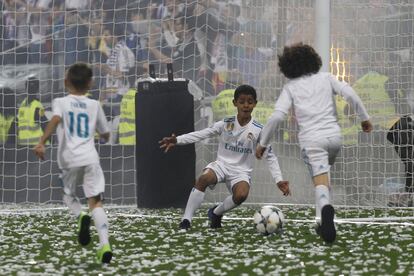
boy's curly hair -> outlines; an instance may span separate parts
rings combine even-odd
[[[317,73],[320,69],[322,65],[321,57],[319,55],[311,46],[302,43],[298,43],[291,46],[285,46],[282,55],[278,55],[279,60],[278,64],[281,71],[287,78],[292,79],[300,77],[306,75],[313,74]]]

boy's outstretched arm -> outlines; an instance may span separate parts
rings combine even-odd
[[[169,151],[169,149],[173,147],[177,144],[177,140],[175,135],[174,133],[169,137],[165,137],[161,140],[159,141],[160,147],[162,150],[164,147],[164,151],[165,153]]]
[[[61,121],[61,117],[54,115],[50,121],[49,122],[44,132],[44,133],[40,139],[39,143],[33,148],[34,153],[42,160],[44,160],[45,147],[44,146],[46,142],[55,130],[57,126]]]
[[[257,144],[256,151],[255,156],[256,154],[256,158],[261,159],[266,149],[269,145],[270,141],[274,134],[278,125],[282,122],[283,122],[285,115],[284,113],[278,110],[275,110],[264,127],[262,131],[261,137],[259,143]]]
[[[165,148],[164,152],[168,152],[170,148],[174,147],[176,145],[182,145],[191,144],[214,136],[220,134],[222,130],[224,125],[224,121],[218,121],[213,126],[197,131],[191,132],[186,134],[180,135],[177,138],[174,133],[169,137],[165,137],[159,141],[160,147],[161,149]]]
[[[285,117],[289,112],[290,109],[293,102],[292,96],[290,94],[288,90],[284,88],[281,93],[275,105],[275,109],[262,130],[260,139],[256,149],[256,154],[255,154],[258,159],[261,159],[264,153],[266,148],[269,147],[272,138],[279,124],[283,121]]]
[[[290,189],[289,186],[289,181],[283,180],[281,170],[279,165],[278,160],[273,151],[271,146],[269,146],[267,150],[265,152],[266,160],[268,164],[269,170],[276,184],[276,185],[283,194],[285,196],[291,195]]]
[[[351,86],[347,85],[340,90],[339,94],[348,102],[358,115],[361,121],[361,126],[363,131],[366,132],[371,132],[373,128],[373,126],[371,122],[370,121],[369,115],[361,99],[360,98]]]

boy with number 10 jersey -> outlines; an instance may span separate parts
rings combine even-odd
[[[109,241],[108,229],[109,225],[107,217],[102,204],[105,182],[104,175],[99,162],[99,157],[95,147],[94,138],[96,130],[104,140],[109,140],[109,128],[103,110],[98,102],[85,96],[92,84],[92,70],[87,64],[78,63],[73,65],[68,69],[65,80],[65,86],[69,93],[66,97],[58,98],[53,101],[53,116],[34,151],[39,158],[44,159],[45,149],[45,142],[57,128],[58,146],[57,162],[62,172],[61,177],[63,185],[63,200],[72,212],[78,219],[78,242],[85,247],[91,240],[89,228],[92,218],[97,230],[100,244],[97,254],[98,262],[109,263],[112,258],[112,251]],[[88,200],[90,215],[82,211],[82,207],[76,193],[77,184],[82,184],[85,195]]]
[[[59,116],[63,122],[57,126],[56,133],[59,141],[57,158],[58,164],[61,169],[83,166],[93,164],[99,164],[99,157],[95,147],[94,136],[96,131],[99,133],[105,133],[109,132],[105,115],[99,103],[95,100],[90,99],[83,95],[77,95],[69,94],[68,96],[55,99],[52,106],[53,110],[53,116]]]

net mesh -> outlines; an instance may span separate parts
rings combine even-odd
[[[219,104],[221,91],[234,88],[241,83],[247,83],[257,88],[259,103],[254,116],[264,124],[286,80],[278,70],[277,55],[283,47],[300,41],[314,45],[315,23],[314,1],[302,0],[273,1],[269,0],[243,0],[221,1],[185,0],[145,1],[123,0],[103,1],[45,0],[39,1],[1,1],[0,75],[2,120],[2,143],[0,147],[0,201],[21,203],[32,202],[61,203],[61,187],[56,159],[56,139],[51,139],[46,161],[39,163],[30,149],[32,145],[23,143],[17,120],[25,99],[31,102],[37,98],[46,112],[36,112],[35,125],[42,127],[51,116],[51,100],[65,95],[63,80],[66,67],[78,61],[89,62],[93,66],[95,80],[89,96],[101,101],[112,130],[110,144],[97,144],[107,184],[105,197],[111,204],[136,204],[134,145],[120,141],[119,122],[123,97],[138,77],[147,76],[149,64],[155,64],[157,77],[166,77],[166,63],[173,62],[175,77],[182,77],[192,80],[194,85],[190,92],[195,96],[195,129],[203,129],[232,111],[224,100]],[[342,99],[337,99],[338,119],[343,130],[344,146],[331,172],[334,203],[348,206],[398,206],[407,204],[406,177],[412,170],[409,158],[402,158],[386,139],[387,130],[402,115],[411,113],[413,106],[413,46],[414,4],[408,0],[375,0],[369,1],[331,0],[331,72],[340,79],[350,83],[364,102],[376,127],[372,134],[362,134],[354,114]],[[285,178],[291,182],[293,197],[285,198],[279,193],[264,163],[257,161],[249,202],[314,203],[313,186],[300,156],[294,115],[290,114],[275,135],[274,146]],[[197,175],[210,162],[216,159],[217,139],[213,138],[197,144]],[[207,201],[221,201],[228,194],[223,185],[217,185],[216,189],[208,193]],[[39,79],[39,87],[28,85],[29,78]],[[411,147],[397,146],[400,151],[410,152]]]

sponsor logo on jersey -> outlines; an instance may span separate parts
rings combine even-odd
[[[231,145],[227,143],[225,143],[224,147],[227,151],[228,150],[235,152],[246,154],[252,154],[252,149],[250,148],[248,148],[236,146]]]
[[[225,128],[227,132],[228,131],[232,131],[234,128],[234,123],[232,122],[228,122],[230,123],[227,123]]]

